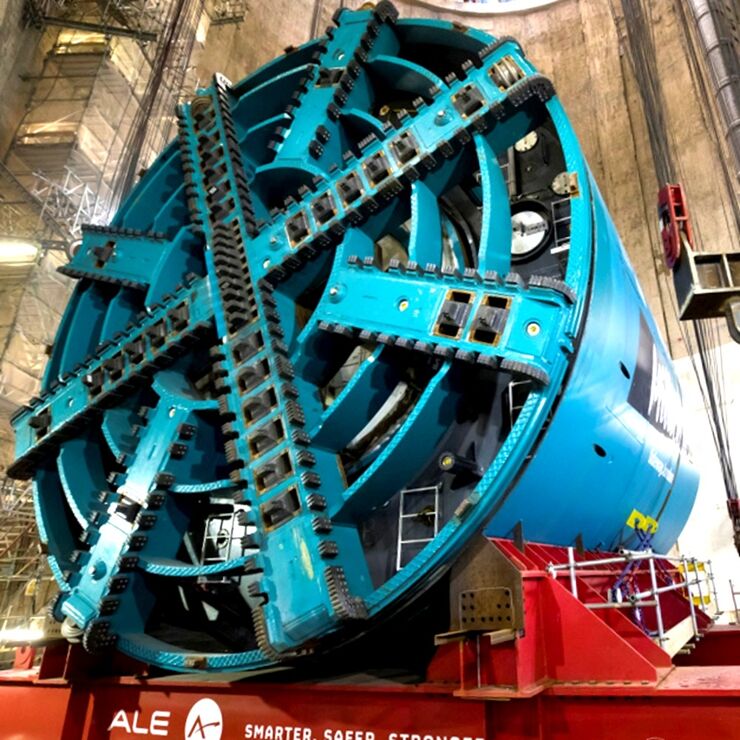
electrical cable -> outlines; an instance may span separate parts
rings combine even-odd
[[[158,130],[157,122],[167,118],[177,101],[182,80],[187,70],[187,64],[194,41],[195,31],[203,6],[203,0],[175,0],[170,7],[152,64],[152,70],[137,111],[124,143],[122,160],[119,164],[112,185],[111,206],[114,210],[132,187],[143,160],[153,152],[161,148],[167,141],[156,141]]]
[[[669,183],[684,179],[680,164],[676,164],[672,153],[676,148],[665,119],[665,107],[661,83],[657,73],[656,42],[648,19],[650,10],[645,7],[644,0],[621,0],[625,23],[629,55],[642,100],[656,175],[659,183]],[[705,407],[728,501],[738,501],[738,485],[730,444],[727,414],[726,382],[721,349],[721,336],[718,319],[677,322],[687,349]],[[698,224],[694,223],[693,230],[700,248],[704,251]],[[705,105],[710,106],[706,86],[698,86]],[[740,553],[740,537],[736,525],[735,532],[735,543]],[[677,318],[678,308],[675,296],[670,294]],[[730,197],[735,197],[731,190]]]

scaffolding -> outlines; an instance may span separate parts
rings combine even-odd
[[[4,164],[0,162],[0,235],[6,235],[40,244],[45,248],[57,248],[62,249],[66,247],[68,236],[67,229],[44,210],[44,202],[26,188]]]
[[[700,639],[703,633],[698,616],[699,610],[715,621],[721,614],[718,604],[716,583],[711,560],[704,561],[682,555],[674,556],[657,554],[650,548],[642,550],[621,549],[612,556],[576,561],[574,547],[567,547],[568,563],[548,564],[546,569],[551,578],[567,577],[572,595],[579,599],[578,579],[604,575],[603,567],[623,566],[622,572],[609,589],[607,601],[583,601],[585,608],[596,610],[609,609],[622,609],[631,611],[634,620],[656,643],[672,655],[676,652],[690,652],[692,647],[684,647],[688,642]],[[675,593],[682,595],[688,603],[689,616],[672,631],[667,630],[661,595]],[[643,624],[645,610],[652,611],[656,628],[652,630]],[[647,584],[637,579],[641,574],[647,574]]]
[[[91,0],[64,3],[56,17],[34,0],[28,4],[36,10],[29,15],[48,26],[47,31],[57,35],[36,80],[26,113],[19,127],[7,161],[16,178],[40,204],[43,216],[61,225],[71,242],[79,240],[83,223],[106,223],[134,181],[137,170],[148,165],[169,139],[173,129],[172,110],[179,97],[203,7],[203,0],[109,0],[104,3]]]
[[[0,525],[0,665],[13,657],[1,647],[3,631],[27,628],[42,619],[44,607],[55,590],[35,530],[31,487],[1,477],[12,456],[13,443],[9,420],[15,410],[38,392],[51,345],[73,283],[57,272],[80,241],[83,224],[107,223],[141,174],[175,134],[175,105],[194,91],[197,80],[193,59],[211,24],[239,23],[247,12],[244,0],[25,0],[24,23],[42,31],[46,52],[40,72],[31,78],[32,92],[4,163],[0,163],[0,240],[19,240],[31,249],[28,259],[9,261],[0,254]]]
[[[35,524],[31,486],[26,482],[19,482],[5,478],[0,481],[0,634],[9,636],[36,630],[39,634],[44,633],[48,610],[47,606],[57,589],[45,559],[42,555]],[[13,644],[0,643],[0,669],[11,667],[16,656]]]

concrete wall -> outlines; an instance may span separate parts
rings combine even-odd
[[[288,46],[298,46],[313,37],[312,31],[317,4],[313,0],[272,0],[268,2],[251,3],[245,21],[238,25],[210,26],[205,49],[198,59],[198,77],[206,84],[214,72],[221,72],[234,82],[278,56]],[[330,5],[337,0],[319,0],[319,4]],[[322,33],[327,23],[323,22],[318,27],[318,34]]]

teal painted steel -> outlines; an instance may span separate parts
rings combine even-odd
[[[634,544],[634,521],[658,523],[654,544],[669,548],[689,514],[697,478],[683,442],[675,375],[563,109],[549,81],[535,71],[516,42],[439,22],[398,20],[389,2],[372,10],[339,12],[327,35],[287,54],[235,85],[219,76],[178,112],[179,135],[144,175],[109,227],[90,228],[66,272],[80,279],[59,331],[40,397],[16,416],[16,477],[33,477],[40,532],[62,591],[54,614],[80,630],[89,650],[117,647],[143,660],[174,670],[250,670],[318,654],[379,623],[433,585],[478,532],[605,548]]]

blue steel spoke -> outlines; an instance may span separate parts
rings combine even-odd
[[[475,134],[474,139],[480,170],[483,208],[482,219],[482,228],[478,260],[480,272],[494,271],[503,276],[509,273],[511,264],[512,226],[508,189],[496,156],[486,138],[480,134]]]
[[[282,131],[283,127],[291,120],[287,113],[279,113],[255,124],[247,129],[239,138],[245,161],[251,162],[255,168],[266,163],[271,157],[276,131]]]
[[[442,357],[458,357],[496,367],[500,359],[543,383],[548,382],[551,368],[546,358],[554,344],[559,343],[568,314],[568,299],[555,291],[534,287],[525,289],[523,284],[503,282],[496,276],[483,278],[473,270],[464,275],[451,269],[445,272],[433,266],[426,272],[411,271],[397,263],[387,272],[377,268],[371,258],[366,261],[351,258],[345,269],[333,273],[333,278],[341,288],[341,293],[321,301],[313,318],[323,330],[357,337],[361,340],[389,344]],[[477,333],[481,316],[489,322],[490,342],[486,332]]]
[[[370,57],[369,64],[369,69],[372,75],[381,78],[387,88],[408,93],[415,98],[419,97],[426,98],[432,88],[442,89],[446,86],[445,82],[436,75],[423,67],[409,60],[387,54],[373,52]]]
[[[365,143],[359,161],[349,156],[339,171],[334,173],[329,187],[304,188],[286,201],[285,207],[276,210],[272,223],[257,234],[248,248],[251,253],[270,255],[270,259],[254,266],[253,278],[258,279],[265,275],[275,283],[294,270],[290,265],[300,263],[306,253],[327,248],[338,242],[346,230],[363,223],[379,212],[392,206],[410,184],[422,180],[437,194],[461,166],[462,159],[456,155],[467,150],[473,136],[487,132],[495,138],[498,150],[504,151],[531,130],[534,117],[543,116],[544,102],[553,93],[548,81],[535,75],[523,79],[504,94],[486,76],[474,83],[450,79],[450,86],[433,92],[436,96],[429,105],[421,103],[416,115],[406,122],[400,134],[389,133],[384,140],[372,139]],[[504,265],[504,245],[511,236],[511,224],[501,233],[507,205],[500,202],[500,172],[493,161],[483,173],[482,186],[497,199],[497,209],[488,220],[486,250],[495,264]],[[283,163],[286,178],[297,163],[277,158],[272,169]],[[492,65],[506,50],[505,45],[485,60]],[[304,161],[300,168],[306,177],[315,166]],[[489,161],[489,151],[479,148],[483,166]]]
[[[60,268],[60,272],[74,278],[87,278],[113,284],[145,290],[150,284],[158,264],[168,248],[163,235],[140,233],[132,235],[111,229],[87,227],[83,232],[82,243],[70,262]]]
[[[173,298],[173,303],[144,314],[134,326],[119,337],[117,343],[107,342],[76,371],[62,377],[54,390],[44,393],[28,408],[21,411],[15,419],[16,431],[16,460],[10,470],[16,475],[29,477],[40,460],[63,441],[73,436],[95,415],[114,404],[132,388],[145,381],[156,369],[170,364],[210,329],[213,313],[209,285],[199,280],[189,288],[182,288]]]
[[[151,175],[142,179],[141,185],[135,189],[119,210],[110,225],[117,230],[126,227],[130,224],[135,224],[137,229],[145,232],[155,230],[154,222],[156,217],[161,215],[172,194],[172,181],[176,182],[175,190],[180,188],[180,158],[176,147],[171,145],[165,148],[150,168]]]
[[[339,521],[358,521],[374,509],[383,504],[402,487],[408,483],[420,466],[424,464],[429,449],[433,449],[447,430],[454,417],[457,398],[451,386],[446,383],[450,370],[450,362],[444,362],[429,382],[408,416],[381,453],[344,494],[344,502],[338,510],[330,513]]]
[[[337,528],[322,514],[333,497],[341,497],[341,475],[332,456],[305,449],[306,404],[310,404],[305,384],[289,382],[296,375],[287,356],[279,304],[267,286],[254,290],[254,272],[260,268],[248,246],[258,230],[251,207],[251,195],[242,166],[231,117],[232,93],[227,83],[217,76],[209,94],[200,96],[196,110],[181,110],[180,126],[181,142],[190,180],[197,195],[193,216],[202,223],[209,249],[205,257],[212,282],[217,288],[212,296],[217,307],[217,326],[221,342],[214,357],[218,361],[217,386],[228,458],[234,483],[242,492],[241,501],[252,506],[254,562],[261,572],[268,568],[271,576],[253,584],[255,593],[251,604],[261,649],[266,653],[289,652],[299,646],[319,613],[336,621],[364,614],[359,595],[369,590],[369,576],[355,565],[345,577],[343,564],[361,562],[361,546],[356,529]],[[295,564],[280,555],[297,539],[304,543],[304,558],[311,575],[299,605],[294,601]],[[246,465],[265,444],[272,454],[258,464]],[[289,608],[294,612],[294,627],[289,633],[281,615]],[[214,173],[226,171],[225,185],[213,182]],[[266,383],[273,371],[283,382]]]
[[[134,394],[128,401],[124,401],[120,406],[106,410],[101,423],[101,431],[108,447],[115,459],[133,452],[136,441],[135,437],[132,433],[132,420],[138,407],[132,407],[131,401],[135,404],[141,401]]]
[[[316,73],[316,65],[313,63],[298,66],[266,80],[261,84],[252,88],[237,99],[233,109],[234,120],[242,137],[250,130],[268,121],[290,115],[285,110],[285,106],[290,102],[292,94],[301,84],[302,80],[310,79]]]
[[[152,557],[145,556],[140,558],[139,566],[143,572],[170,578],[194,578],[242,571],[249,560],[249,556],[243,555],[222,562],[206,564],[189,564],[172,558]]]
[[[59,477],[51,466],[39,468],[34,478],[33,487],[34,505],[40,541],[48,548],[50,567],[62,591],[69,591],[69,585],[66,580],[66,576],[74,566],[73,560],[79,544],[65,517],[66,499]]]
[[[57,461],[60,481],[70,509],[77,520],[84,529],[94,526],[103,509],[99,499],[100,494],[107,486],[100,450],[92,433],[88,430],[78,437],[64,442],[61,446]],[[86,461],[86,465],[80,465],[81,459]]]
[[[314,446],[334,450],[341,450],[363,427],[378,410],[399,380],[399,372],[395,363],[385,361],[384,354],[389,352],[383,345],[375,347],[366,358],[362,360],[347,384],[322,415],[319,423],[310,434]]]
[[[365,111],[355,107],[346,107],[342,110],[341,121],[344,127],[353,130],[358,130],[369,131],[368,135],[373,134],[380,139],[384,138],[386,134],[383,124],[381,120]]]
[[[411,231],[408,252],[408,259],[423,266],[428,264],[441,265],[442,261],[442,228],[439,205],[436,194],[423,182],[419,181],[412,184],[411,199]]]
[[[325,173],[332,162],[340,161],[346,147],[346,141],[342,128],[342,112],[345,107],[367,110],[373,101],[373,89],[365,68],[371,51],[395,51],[397,42],[386,18],[370,11],[349,14],[342,12],[337,28],[332,31],[318,48],[317,73],[299,85],[289,111],[292,121],[282,135],[283,141],[277,144],[275,161],[299,169],[304,166],[306,151]]]
[[[172,442],[178,438],[182,425],[188,423],[192,410],[189,402],[175,403],[171,397],[159,401],[140,436],[135,457],[117,490],[118,502],[113,506],[107,519],[91,537],[89,552],[83,555],[78,573],[70,580],[71,591],[61,606],[62,613],[68,616],[80,627],[86,629],[86,637],[90,642],[103,643],[117,633],[114,629],[116,622],[131,627],[131,622],[142,624],[145,618],[129,600],[117,608],[109,619],[98,619],[100,605],[106,598],[118,603],[118,595],[131,588],[140,553],[152,549],[161,557],[173,557],[180,545],[182,535],[175,526],[174,504],[156,491],[163,484],[162,471],[170,457]]]

